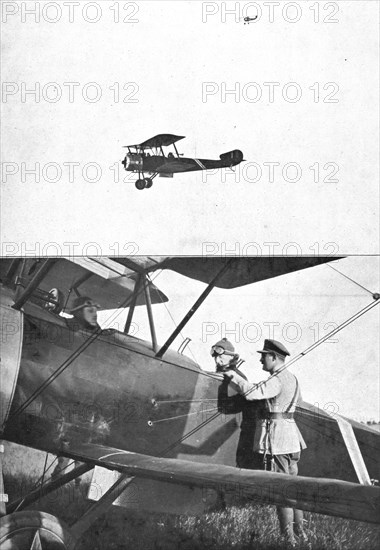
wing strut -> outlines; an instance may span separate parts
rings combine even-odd
[[[90,463],[84,463],[67,473],[62,475],[55,479],[50,481],[43,485],[38,487],[29,493],[25,497],[21,497],[11,502],[7,507],[7,514],[23,510],[23,509],[39,500],[43,497],[58,489],[67,483],[93,469],[94,465]]]
[[[165,343],[161,348],[156,354],[156,358],[162,358],[165,353],[171,344],[181,331],[190,319],[207,297],[218,281],[224,274],[228,269],[233,259],[229,259],[225,265],[209,284],[207,287],[195,303],[182,320]]]
[[[338,416],[336,419],[348,453],[352,462],[354,468],[360,484],[365,485],[372,485],[365,463],[353,429],[352,425],[342,417]]]
[[[141,291],[141,287],[143,276],[144,275],[139,274],[135,284],[135,287],[134,292],[132,297],[132,301],[130,305],[127,318],[124,329],[124,334],[128,334],[130,329],[136,304],[138,296]]]
[[[96,503],[92,505],[90,509],[82,515],[82,516],[77,522],[70,526],[74,538],[78,539],[85,533],[98,517],[104,514],[108,510],[111,505],[120,495],[128,485],[132,482],[134,478],[127,474],[122,474],[105,494]]]
[[[18,297],[12,307],[18,310],[22,308],[22,307],[33,293],[35,289],[55,263],[55,260],[45,259],[37,272],[32,278],[24,290]]]
[[[156,353],[158,348],[157,341],[153,317],[152,309],[150,292],[149,283],[147,276],[145,276],[143,282],[144,288],[145,298],[147,309],[150,328],[151,334],[153,351]]]

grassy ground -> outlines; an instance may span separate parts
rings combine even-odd
[[[147,514],[132,512],[114,506],[92,526],[79,543],[78,550],[220,550],[234,549],[239,550],[272,550],[286,547],[279,537],[278,524],[274,507],[242,503],[241,506],[232,506],[223,511],[208,513],[199,518],[184,516],[173,516],[161,514]],[[310,542],[297,545],[299,550],[377,550],[380,546],[380,528],[373,525],[315,514],[305,513],[305,525]],[[85,482],[78,488],[72,483],[47,496],[31,508],[45,511],[58,516],[69,524],[74,522],[91,504],[83,497],[88,493]],[[17,487],[22,486],[24,492],[29,481],[18,476],[17,483],[11,478],[5,479],[11,499],[16,497]]]

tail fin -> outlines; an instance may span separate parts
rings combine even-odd
[[[226,165],[226,166],[239,164],[243,159],[243,153],[239,150],[234,150],[220,155],[220,160],[227,164]]]

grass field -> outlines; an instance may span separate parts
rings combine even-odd
[[[286,548],[285,544],[279,537],[278,523],[274,507],[254,505],[242,502],[240,506],[232,506],[222,511],[211,512],[200,517],[176,516],[160,514],[148,514],[132,512],[114,506],[92,526],[79,543],[78,550],[174,550],[226,550],[232,548],[238,550],[268,550]],[[309,537],[309,542],[297,545],[300,550],[377,550],[380,546],[380,527],[364,523],[329,517],[305,512],[305,528]],[[66,486],[42,499],[29,509],[42,510],[58,516],[69,524],[74,522],[91,504],[83,497],[87,494],[86,482],[78,488],[72,482]],[[7,486],[12,489],[11,499],[16,497],[17,487],[22,486],[24,492],[29,482],[26,478],[8,476],[5,480]]]

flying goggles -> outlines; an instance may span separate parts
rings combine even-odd
[[[98,310],[100,309],[100,305],[90,299],[85,298],[83,299],[79,299],[78,298],[76,302],[74,302],[74,306],[70,311],[71,314],[77,311],[88,307],[95,308]]]
[[[211,347],[210,353],[212,357],[219,356],[225,354],[231,356],[235,356],[236,354],[227,350],[226,350],[221,346],[217,346],[217,345]]]

